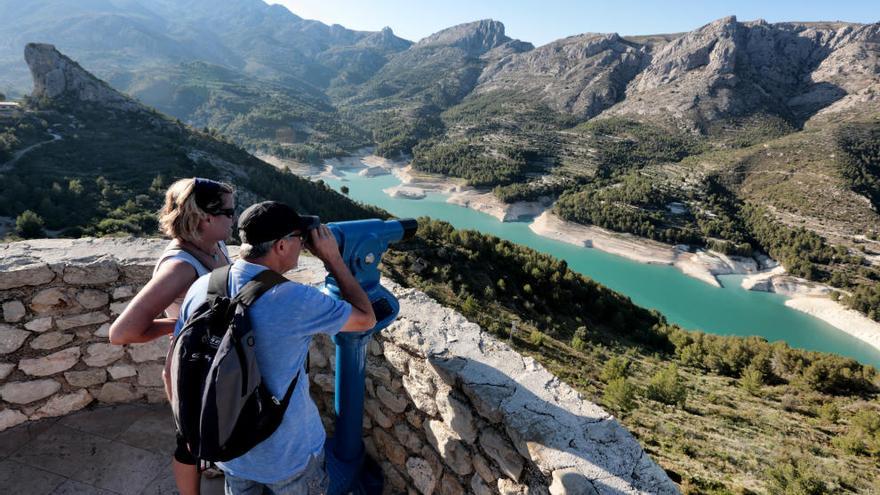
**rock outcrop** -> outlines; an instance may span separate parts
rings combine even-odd
[[[98,103],[104,106],[126,110],[136,110],[142,108],[137,102],[111,88],[108,84],[92,75],[77,63],[59,52],[52,44],[28,43],[25,48],[25,59],[32,75],[34,84],[32,96],[36,98],[47,98],[51,100],[71,99],[77,101]]]
[[[513,91],[545,103],[552,109],[584,118],[590,118],[616,103],[623,97],[628,83],[637,75],[647,62],[648,56],[644,49],[633,43],[624,40],[616,34],[585,34],[559,40],[524,53],[514,54],[501,58],[484,69],[474,94],[489,93],[493,91]]]

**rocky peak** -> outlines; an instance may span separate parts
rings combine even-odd
[[[427,37],[417,43],[416,47],[445,46],[450,46],[462,49],[472,56],[478,56],[498,46],[511,41],[505,34],[505,26],[500,22],[489,19],[485,19],[448,28]]]
[[[395,52],[404,50],[411,46],[412,42],[396,36],[391,28],[386,26],[381,31],[372,33],[365,37],[357,43],[357,46],[375,48],[382,51]]]
[[[142,108],[137,102],[113,89],[106,83],[97,78],[84,69],[77,63],[59,52],[52,44],[28,43],[25,48],[25,58],[33,78],[33,97],[54,100],[69,99],[95,103],[126,110],[133,110]]]

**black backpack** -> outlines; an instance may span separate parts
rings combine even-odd
[[[288,280],[273,270],[265,270],[248,282],[234,298],[228,296],[228,279],[231,266],[227,265],[211,272],[206,301],[191,314],[172,344],[170,373],[173,386],[171,404],[178,431],[184,438],[193,456],[205,461],[226,461],[239,457],[270,436],[280,424],[300,375],[299,370],[282,398],[275,398],[264,384],[256,361],[255,338],[247,312],[250,305],[269,289]]]

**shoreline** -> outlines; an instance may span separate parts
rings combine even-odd
[[[383,168],[399,179],[402,185],[383,190],[388,196],[419,200],[429,191],[450,195],[445,201],[490,215],[502,222],[520,220],[522,215],[534,218],[528,227],[537,235],[582,247],[592,248],[641,263],[673,266],[684,274],[718,288],[722,287],[716,275],[746,275],[741,283],[741,289],[777,293],[787,298],[785,306],[822,320],[835,328],[880,350],[880,323],[875,321],[827,297],[834,289],[788,275],[783,267],[769,258],[754,259],[726,255],[710,251],[691,252],[686,249],[635,236],[563,220],[551,212],[549,203],[531,202],[503,203],[490,192],[480,192],[459,180],[414,172],[409,162],[397,162],[372,155],[370,149],[364,149],[355,156],[325,160],[323,171],[314,178],[339,177],[335,170]]]

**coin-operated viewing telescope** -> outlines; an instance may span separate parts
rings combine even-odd
[[[408,239],[414,236],[418,226],[416,219],[387,220],[372,219],[331,223],[327,225],[336,238],[343,260],[369,297],[378,323],[369,331],[340,333],[333,337],[336,348],[335,406],[336,415],[335,436],[326,442],[325,455],[331,484],[329,495],[381,493],[383,482],[381,471],[375,461],[365,458],[362,436],[366,354],[366,349],[372,335],[391,324],[399,314],[399,303],[392,293],[380,284],[380,274],[378,267],[382,255],[390,243]],[[337,281],[328,274],[322,290],[333,298],[341,299]]]

